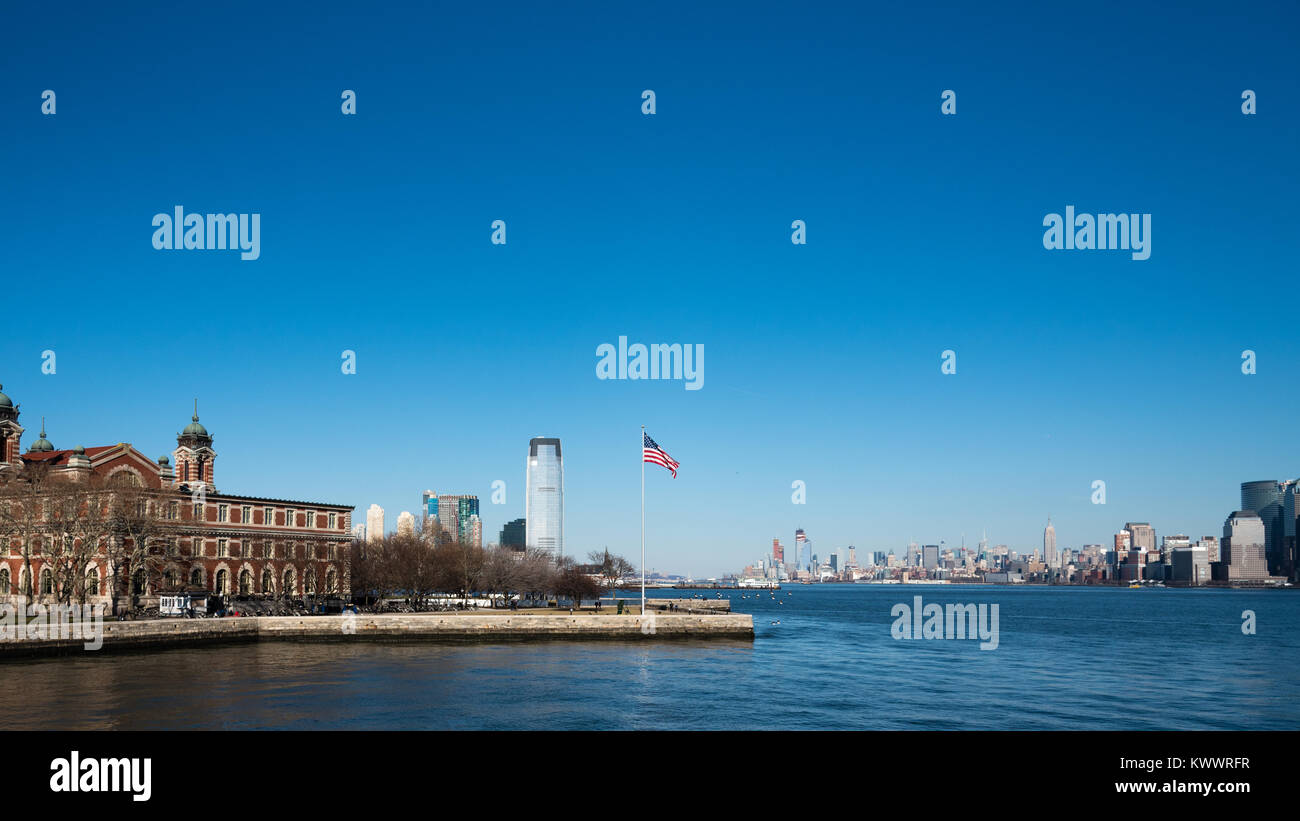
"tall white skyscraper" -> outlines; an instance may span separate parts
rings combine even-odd
[[[409,536],[414,535],[415,520],[414,515],[407,511],[402,511],[397,518],[397,532],[402,535]]]
[[[1055,529],[1054,529],[1049,515],[1049,522],[1045,529],[1043,538],[1044,558],[1046,566],[1050,569],[1055,569],[1060,567],[1060,561],[1057,549]]]
[[[526,472],[525,516],[527,547],[545,551],[557,558],[563,555],[564,475],[560,440],[556,438],[537,437],[530,440]]]
[[[367,511],[366,518],[366,527],[367,541],[372,543],[382,540],[384,533],[385,521],[385,512],[383,508],[376,504],[371,504]]]

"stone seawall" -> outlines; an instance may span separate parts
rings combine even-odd
[[[103,623],[103,649],[134,649],[271,640],[306,641],[484,641],[553,639],[564,640],[612,639],[635,640],[713,638],[753,639],[753,621],[748,614],[667,614],[631,615],[556,614],[536,615],[512,614],[400,614],[294,617],[252,617],[213,619],[167,619]],[[13,657],[89,652],[81,638],[28,638],[0,640],[0,660]]]

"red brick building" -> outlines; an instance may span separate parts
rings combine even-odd
[[[172,455],[151,460],[128,443],[68,450],[54,448],[43,427],[39,438],[22,453],[18,406],[0,391],[0,482],[42,464],[52,478],[98,486],[123,485],[141,489],[155,523],[149,538],[151,558],[120,581],[119,592],[127,589],[136,601],[167,591],[198,587],[221,594],[294,598],[348,592],[344,560],[350,539],[353,506],[231,494],[216,488],[213,438],[195,415],[179,435]],[[52,536],[32,540],[37,546],[23,550],[24,541],[10,516],[6,550],[0,540],[0,598],[17,595],[53,596],[68,564],[56,564],[42,547]],[[97,550],[76,569],[94,601],[109,601],[111,578],[122,574],[105,550]]]

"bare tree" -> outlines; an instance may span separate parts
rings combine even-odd
[[[170,532],[170,527],[162,517],[160,508],[163,501],[159,492],[142,487],[134,474],[119,473],[110,481],[107,497],[108,538],[105,542],[113,613],[118,613],[121,608],[120,600],[125,588],[129,596],[134,596],[133,586],[138,579],[146,586],[158,584],[165,561],[162,551],[156,541]]]
[[[467,604],[468,594],[479,587],[482,577],[485,558],[483,548],[461,542],[448,541],[438,545],[434,552],[435,560],[438,576],[438,588],[450,592],[460,593],[463,603]]]
[[[614,596],[617,583],[623,578],[633,572],[635,568],[630,562],[621,555],[610,554],[607,548],[602,551],[592,551],[588,554],[591,564],[598,566],[602,577],[609,587],[610,597]]]

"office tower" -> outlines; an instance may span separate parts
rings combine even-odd
[[[1241,484],[1241,510],[1246,511],[1254,511],[1259,517],[1265,530],[1265,542],[1266,556],[1270,571],[1278,569],[1282,563],[1281,558],[1281,545],[1285,530],[1283,520],[1285,495],[1292,483],[1273,480],[1245,482]]]
[[[376,504],[371,504],[367,511],[366,520],[366,533],[368,542],[377,542],[382,540],[384,535],[385,521],[385,513],[383,508]]]
[[[558,560],[563,554],[564,477],[561,444],[558,438],[537,437],[530,440],[528,460],[526,466],[526,533],[529,546],[546,552]]]
[[[1251,509],[1232,513],[1225,522],[1221,550],[1222,559],[1220,564],[1221,570],[1214,578],[1224,580],[1266,579],[1269,575],[1265,549],[1266,541],[1266,529],[1260,515]]]
[[[397,518],[397,524],[396,528],[399,535],[410,536],[414,536],[414,526],[415,520],[413,514],[407,511],[402,511]]]
[[[855,547],[851,545],[848,548],[848,559],[847,566],[857,566]]]
[[[437,494],[431,490],[426,490],[422,495],[422,509],[426,527],[431,519],[436,519],[438,514],[438,501]]]
[[[1297,518],[1300,514],[1300,503],[1300,480],[1289,482],[1284,497],[1282,551],[1282,563],[1279,569],[1282,574],[1294,577],[1300,565],[1300,550],[1297,550]]]
[[[925,545],[922,549],[923,561],[925,569],[930,570],[937,569],[939,565],[939,545]]]
[[[527,544],[526,537],[526,520],[522,518],[505,523],[500,535],[500,544],[504,547],[509,547],[520,551],[524,550]]]
[[[1130,535],[1129,551],[1140,550],[1146,553],[1157,551],[1156,533],[1149,523],[1130,522],[1125,524],[1124,528]]]
[[[909,542],[906,552],[905,563],[905,567],[915,567],[920,565],[920,552],[918,543],[913,542]]]
[[[1043,539],[1044,553],[1044,559],[1046,566],[1050,569],[1054,569],[1059,568],[1060,564],[1057,550],[1055,529],[1054,529],[1049,515],[1049,521],[1044,531]]]
[[[838,572],[839,567],[838,560],[838,552],[832,552],[828,559],[829,565],[832,571]]]
[[[482,523],[477,513],[470,515],[467,521],[467,543],[475,547],[482,547]]]
[[[773,562],[778,565],[782,565],[784,562],[784,547],[780,543],[778,538],[774,538],[773,541],[772,554]]]
[[[1176,582],[1184,582],[1190,585],[1202,585],[1210,580],[1210,565],[1206,550],[1198,547],[1175,547],[1170,550],[1171,556],[1171,579]]]
[[[811,570],[811,544],[807,539],[804,529],[796,529],[795,534],[795,544],[796,552],[795,557],[797,570]]]
[[[1218,537],[1212,536],[1203,536],[1193,547],[1204,548],[1207,552],[1208,562],[1215,563],[1221,561],[1219,542]]]

